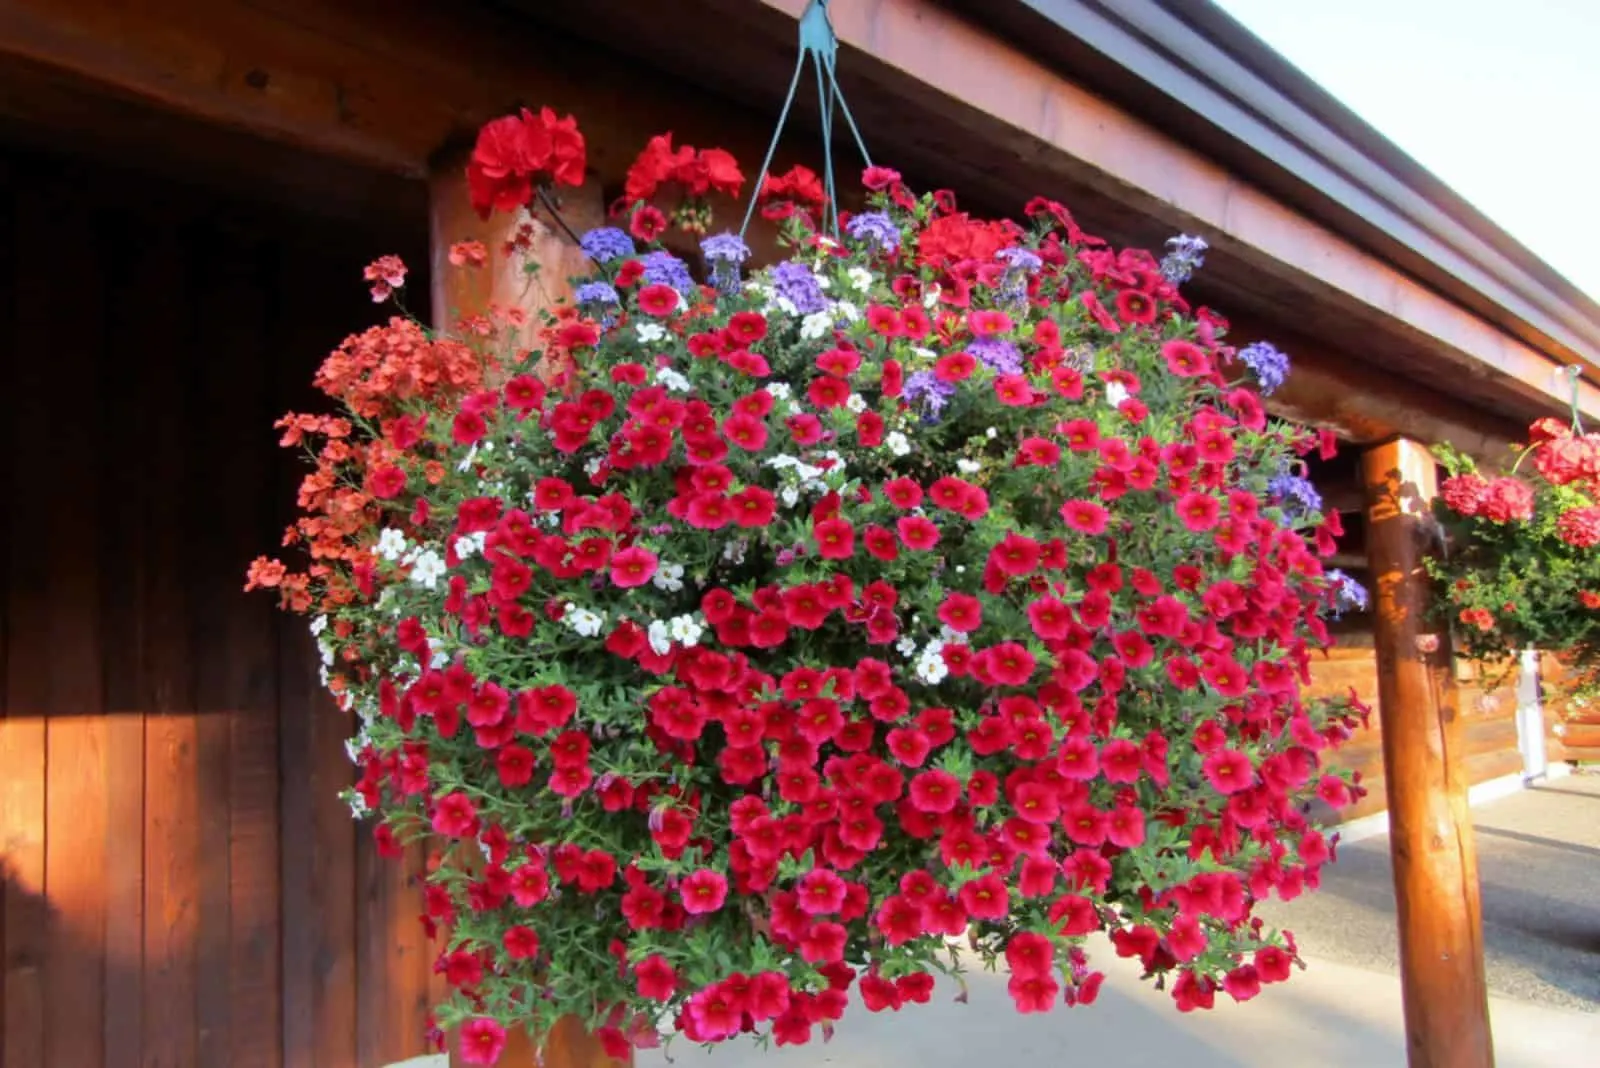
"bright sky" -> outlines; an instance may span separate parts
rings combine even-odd
[[[1222,8],[1589,295],[1600,301],[1600,0],[1214,0]]]

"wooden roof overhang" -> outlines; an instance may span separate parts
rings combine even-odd
[[[1331,190],[1356,188],[1352,170],[1322,184],[1270,139],[1248,144],[1194,93],[1098,39],[1102,63],[1083,62],[1085,21],[1022,23],[1067,11],[1045,3],[985,2],[983,21],[936,0],[832,0],[841,45],[840,77],[875,156],[922,183],[953,187],[975,208],[1009,213],[1040,191],[1067,202],[1089,228],[1115,241],[1157,247],[1175,231],[1202,233],[1213,247],[1193,294],[1229,314],[1241,338],[1270,337],[1297,358],[1299,372],[1278,400],[1280,410],[1368,442],[1401,432],[1491,455],[1519,434],[1519,422],[1566,406],[1559,368],[1600,361],[1589,311],[1522,250],[1509,246],[1526,268],[1511,294],[1415,239],[1409,251],[1358,198],[1337,202]],[[0,14],[0,122],[29,134],[47,128],[73,146],[98,144],[133,162],[155,156],[236,182],[275,183],[291,195],[356,214],[389,211],[423,219],[421,179],[439,148],[512,104],[548,104],[581,114],[601,178],[615,179],[647,136],[666,128],[695,143],[722,142],[753,167],[794,66],[795,20],[808,0],[593,0],[579,6],[518,0],[444,5],[414,0],[12,0]],[[1188,76],[1244,77],[1211,54],[1194,50]],[[1418,197],[1460,222],[1460,206],[1419,186]],[[1296,119],[1336,134],[1335,123],[1303,105]],[[1600,414],[1600,391],[1584,383],[1582,408]],[[799,131],[786,139],[790,155],[816,147]],[[1122,25],[1129,39],[1152,40],[1144,27]],[[1170,108],[1178,97],[1192,105],[1182,122]],[[802,104],[799,123],[814,122],[814,110]],[[1006,40],[1021,31],[1030,52]]]

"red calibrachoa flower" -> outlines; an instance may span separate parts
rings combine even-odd
[[[423,918],[453,992],[435,1017],[479,1063],[499,1057],[510,1025],[544,1035],[560,1016],[577,1014],[612,1052],[657,1043],[657,1024],[706,1044],[753,1031],[790,1046],[829,1032],[856,990],[875,1012],[927,1002],[957,934],[988,964],[1004,959],[1019,1012],[1093,1003],[1101,985],[1081,942],[1101,930],[1163,982],[1185,1012],[1286,978],[1294,942],[1251,921],[1255,901],[1313,886],[1330,844],[1307,825],[1307,802],[1348,803],[1360,787],[1325,762],[1361,709],[1305,694],[1302,670],[1329,641],[1320,615],[1352,588],[1322,565],[1339,531],[1294,466],[1319,437],[1267,420],[1256,388],[1223,377],[1225,323],[1188,307],[1148,253],[1110,249],[1049,200],[1029,205],[1027,227],[958,213],[950,193],[917,198],[887,169],[869,171],[867,204],[831,243],[813,231],[826,190],[809,170],[768,178],[760,194],[793,257],[744,279],[748,249],[731,233],[704,239],[705,279],[652,241],[665,222],[647,201],[672,184],[688,198],[678,223],[699,229],[705,195],[736,188],[739,170],[721,150],[678,147],[654,140],[628,177],[626,223],[582,236],[601,271],[548,319],[531,353],[520,316],[502,309],[465,322],[456,341],[401,318],[345,342],[316,377],[345,414],[284,418],[284,443],[314,449],[290,543],[309,560],[304,571],[259,558],[248,579],[313,621],[336,699],[360,716],[352,805],[375,817],[386,856],[422,839],[432,850]],[[473,201],[484,210],[545,210],[539,183],[581,178],[580,135],[549,113],[524,112],[486,127],[473,161]],[[1554,433],[1544,467],[1573,487],[1591,466],[1588,453]],[[1456,488],[1492,516],[1522,514],[1516,492]],[[1575,547],[1600,526],[1578,511],[1560,528]],[[1246,359],[1266,390],[1282,369]],[[380,261],[375,282],[400,284],[398,265]],[[1600,604],[1600,574],[1583,587]]]

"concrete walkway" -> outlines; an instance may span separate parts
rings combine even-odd
[[[1600,1013],[1600,773],[1566,776],[1473,809],[1483,908],[1486,965],[1491,992],[1554,1007]],[[1392,872],[1386,836],[1340,845],[1337,863],[1325,872],[1322,889],[1290,903],[1273,902],[1258,911],[1270,923],[1293,930],[1308,955],[1390,974],[1397,973],[1397,936],[1394,918]]]
[[[745,1043],[708,1052],[687,1045],[670,1051],[671,1062],[686,1068],[761,1068],[768,1065],[795,1068],[999,1068],[1079,1065],[1136,1068],[1405,1068],[1399,982],[1396,978],[1326,961],[1313,961],[1309,970],[1242,1006],[1221,998],[1211,1014],[1178,1014],[1166,995],[1151,989],[1105,947],[1095,957],[1109,973],[1099,1001],[1086,1009],[1063,1009],[1043,1016],[1018,1016],[1009,1004],[1003,976],[982,974],[971,977],[969,1004],[953,1004],[950,990],[942,990],[931,1005],[910,1007],[898,1014],[871,1015],[853,1004],[832,1043],[762,1052]],[[1582,1014],[1497,997],[1492,1007],[1498,1068],[1589,1068],[1600,1063],[1600,1014]],[[659,1050],[638,1058],[639,1068],[659,1068],[670,1062]]]

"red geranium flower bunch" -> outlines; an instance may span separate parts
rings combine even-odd
[[[782,174],[765,176],[760,192],[761,214],[769,220],[783,220],[795,215],[803,215],[815,224],[826,202],[826,192],[821,178],[807,166],[796,164]]]
[[[723,148],[697,150],[688,144],[673,148],[671,133],[663,133],[652,138],[627,172],[622,198],[612,207],[613,214],[629,216],[629,230],[642,241],[655,240],[666,226],[667,218],[651,203],[666,186],[676,186],[681,198],[672,210],[671,221],[687,233],[705,234],[711,218],[707,197],[714,192],[731,197],[738,197],[744,178],[735,158]]]
[[[1471,459],[1446,446],[1437,451],[1451,476],[1442,482],[1435,512],[1447,535],[1446,551],[1428,563],[1439,584],[1442,604],[1458,632],[1462,654],[1497,671],[1523,651],[1536,648],[1561,655],[1568,669],[1568,689],[1591,691],[1600,675],[1600,527],[1600,435],[1582,432],[1577,424],[1544,417],[1530,426],[1528,444],[1519,450],[1509,474],[1485,477]]]
[[[548,106],[536,114],[524,108],[520,114],[502,117],[483,126],[468,162],[467,175],[472,206],[485,219],[494,211],[513,211],[528,204],[539,185],[544,182],[574,187],[582,185],[587,152],[584,141],[573,116],[559,117]]]
[[[1101,981],[1083,946],[1097,932],[1164,982],[1181,1010],[1210,1007],[1220,991],[1242,1001],[1290,974],[1295,943],[1251,916],[1254,902],[1315,887],[1332,845],[1306,818],[1311,800],[1348,801],[1353,787],[1327,760],[1363,710],[1302,692],[1342,582],[1322,566],[1339,529],[1293,472],[1319,436],[1269,419],[1211,312],[1192,313],[1155,258],[1083,235],[1060,204],[1035,202],[1028,226],[969,218],[947,194],[918,198],[883,167],[867,173],[868,203],[833,239],[796,212],[783,223],[790,258],[744,276],[749,250],[731,233],[703,241],[708,277],[612,228],[582,236],[598,268],[549,326],[547,352],[501,351],[492,322],[457,343],[397,323],[342,345],[317,380],[346,413],[288,417],[289,443],[320,442],[295,538],[312,549],[308,572],[260,559],[251,584],[280,588],[287,608],[312,614],[331,690],[359,717],[353,802],[390,852],[419,839],[432,850],[424,922],[442,941],[437,966],[454,990],[437,1023],[460,1028],[468,1061],[492,1062],[512,1025],[542,1032],[576,1013],[617,1053],[673,1032],[709,1044],[750,1032],[783,1046],[827,1034],[855,995],[874,1012],[928,1001],[937,975],[1004,961],[1019,1012],[1093,1002]]]

